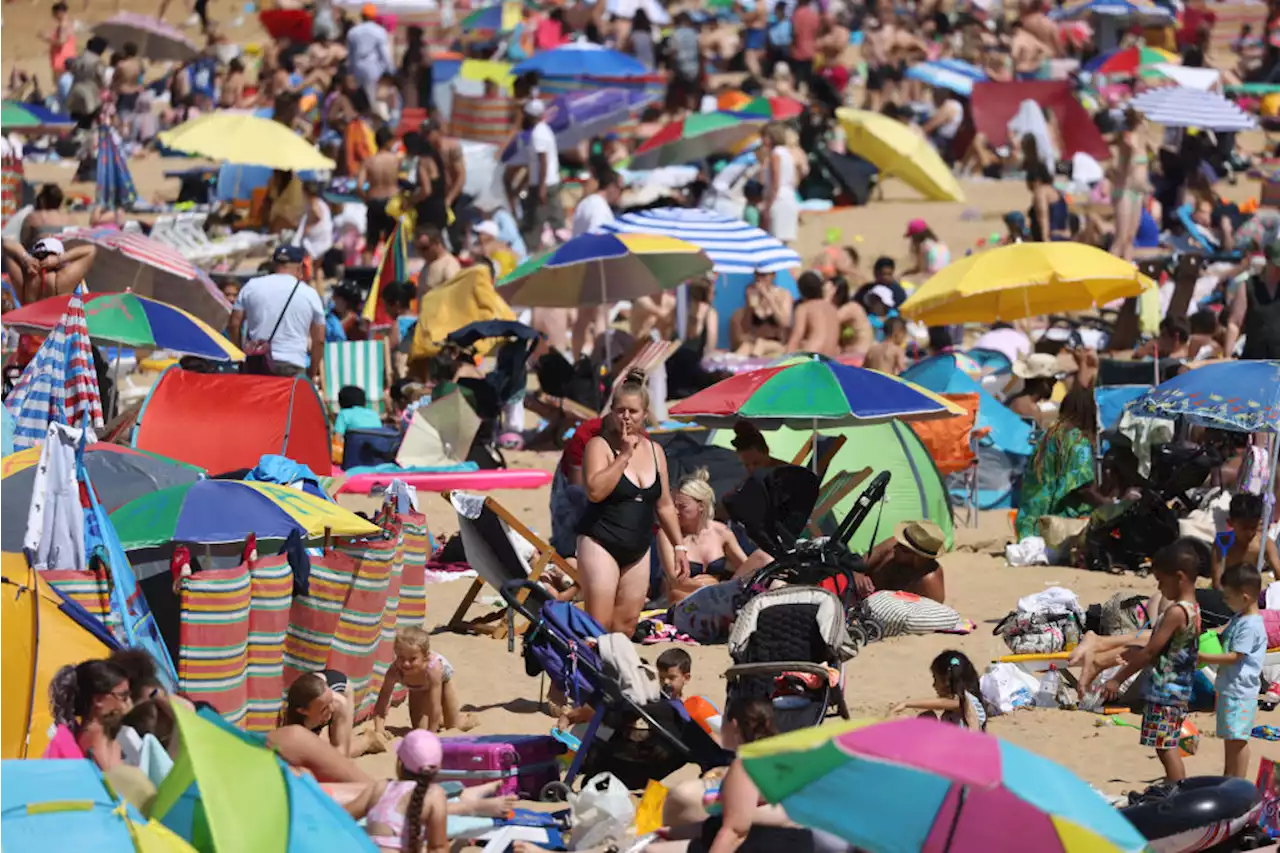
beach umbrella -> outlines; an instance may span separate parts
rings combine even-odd
[[[92,760],[5,760],[0,763],[0,831],[4,835],[6,853],[38,853],[49,850],[91,850],[103,853],[195,853],[195,848],[160,823],[146,818],[131,804],[117,795]]]
[[[111,118],[115,113],[108,107],[104,107],[100,114],[97,129],[97,158],[95,204],[99,207],[111,210],[132,208],[138,198],[136,188],[126,161],[120,152],[115,132],[111,126]]]
[[[628,121],[632,114],[653,101],[644,91],[607,88],[591,91],[573,92],[554,98],[547,107],[545,119],[556,138],[558,148],[562,151],[573,149],[579,144],[609,131]],[[531,153],[531,131],[522,131],[503,149],[502,162],[509,165],[529,164]]]
[[[82,285],[77,287],[68,302],[66,310],[25,369],[5,402],[15,419],[14,446],[19,450],[32,447],[44,439],[50,423],[60,423],[76,427],[102,427],[105,421],[82,299]]]
[[[825,830],[870,853],[975,853],[1000,850],[1034,850],[1038,853],[1112,853],[1147,850],[1147,840],[1101,795],[1061,765],[987,734],[927,719],[913,718],[885,722],[845,721],[801,730],[747,744],[737,754],[765,801],[783,806],[789,818],[800,825]]]
[[[148,814],[205,853],[378,853],[368,834],[326,793],[309,773],[296,773],[266,745],[264,735],[239,731],[209,709],[196,712],[175,704],[174,713],[180,752],[173,768],[160,785]]]
[[[1238,247],[1261,250],[1267,246],[1280,240],[1280,210],[1272,209],[1261,209],[1235,231],[1235,241]]]
[[[459,24],[464,35],[476,35],[489,36],[512,32],[521,23],[523,18],[520,2],[504,2],[477,9],[465,17]]]
[[[133,293],[91,293],[83,299],[89,335],[94,343],[167,350],[215,361],[243,361],[244,354],[220,333],[193,315],[169,304]],[[55,326],[72,297],[65,295],[44,299],[3,315],[0,322],[23,333],[45,334]]]
[[[294,531],[309,539],[321,539],[327,532],[337,536],[366,536],[378,533],[379,528],[354,513],[295,488],[266,482],[223,480],[200,480],[193,483],[158,490],[133,500],[109,514],[125,551],[180,542],[199,544],[225,544],[241,542],[251,533],[262,539],[284,540]]]
[[[964,193],[950,169],[925,137],[916,129],[875,112],[842,108],[835,112],[846,134],[849,151],[875,165],[883,177],[892,176],[900,179],[929,199],[937,201],[964,201]]]
[[[782,364],[739,374],[719,382],[675,404],[669,410],[672,417],[711,426],[730,426],[739,419],[748,419],[765,429],[785,425],[813,429],[874,423],[895,419],[910,421],[951,417],[964,411],[937,394],[897,377],[812,355],[800,355],[786,359]]]
[[[454,465],[466,461],[481,423],[472,406],[460,391],[454,391],[441,398],[435,399],[415,412],[396,456],[396,462],[403,467],[421,467]]]
[[[978,66],[957,59],[945,59],[913,64],[907,68],[906,76],[911,79],[918,80],[932,87],[945,89],[967,97],[971,95],[975,84],[989,79],[986,72]]]
[[[43,106],[7,100],[0,104],[0,128],[6,133],[42,134],[51,133],[68,133],[76,127],[76,122],[68,116],[53,111]]]
[[[767,119],[788,120],[799,116],[806,110],[806,104],[793,98],[781,96],[771,97],[749,95],[740,91],[732,91],[720,95],[717,100],[717,105],[720,110],[761,116]]]
[[[216,111],[188,121],[159,135],[160,142],[171,149],[233,164],[265,166],[274,169],[293,171],[334,169],[336,163],[320,153],[311,143],[284,125],[269,119],[242,112]]]
[[[1169,127],[1192,127],[1221,132],[1249,130],[1257,127],[1256,120],[1222,95],[1216,93],[1178,86],[1151,90],[1139,94],[1129,104],[1144,115],[1148,120]]]
[[[1252,433],[1280,433],[1280,360],[1244,360],[1208,364],[1177,376],[1157,386],[1129,404],[1127,408],[1137,414],[1170,419],[1184,418],[1194,424],[1212,428]]]
[[[1180,61],[1177,55],[1167,51],[1142,45],[1135,45],[1101,54],[1084,65],[1084,69],[1093,73],[1110,76],[1135,76],[1142,72],[1154,70],[1155,66],[1166,63],[1175,63]]]
[[[602,228],[605,232],[632,234],[655,234],[683,240],[696,246],[705,252],[717,273],[752,273],[758,270],[777,272],[801,266],[801,256],[771,235],[739,219],[706,209],[666,207],[625,214]]]
[[[606,304],[620,300],[631,300],[672,288],[712,270],[712,264],[706,254],[695,245],[675,238],[643,234],[600,234],[581,235],[520,265],[499,283],[498,294],[509,304],[531,307],[574,307]]]
[[[371,324],[372,328],[389,328],[393,320],[381,298],[382,288],[394,282],[408,280],[408,246],[409,238],[405,216],[400,216],[382,249],[368,295],[362,308],[362,318]]]
[[[561,78],[594,77],[619,78],[645,76],[651,72],[636,58],[618,51],[588,42],[573,42],[548,51],[538,52],[534,56],[519,63],[511,70],[518,76],[533,70],[541,76]]]
[[[273,39],[287,38],[298,44],[308,44],[312,38],[313,19],[311,13],[303,9],[272,8],[259,11],[259,20],[263,27]]]
[[[1129,0],[1078,0],[1055,9],[1050,15],[1053,19],[1061,21],[1092,17],[1123,19],[1136,19],[1155,24],[1171,21],[1174,16],[1170,10],[1157,5]]]
[[[65,232],[57,236],[68,247],[83,243],[98,246],[98,252],[87,278],[90,285],[99,293],[131,292],[183,309],[215,329],[225,328],[232,308],[207,274],[171,246],[139,233],[102,228]]]
[[[119,12],[107,20],[94,25],[93,32],[108,41],[113,51],[117,51],[130,41],[138,46],[140,56],[149,60],[182,62],[196,57],[201,49],[179,29],[157,18],[132,12]]]
[[[633,169],[651,169],[669,165],[677,165],[702,160],[715,154],[728,153],[737,146],[759,134],[761,127],[768,117],[718,111],[709,113],[692,113],[682,119],[668,123],[637,147],[628,166]]]
[[[1133,297],[1156,285],[1131,263],[1095,247],[1071,242],[1013,244],[977,253],[946,266],[917,289],[899,309],[903,316],[931,325],[944,325],[969,322],[990,323],[1040,315],[1087,310],[1115,299]]]

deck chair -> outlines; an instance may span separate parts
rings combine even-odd
[[[329,342],[325,344],[322,384],[323,398],[331,411],[336,413],[338,406],[338,394],[342,387],[350,385],[363,388],[371,406],[382,415],[386,412],[386,394],[391,382],[389,344],[387,339],[361,341]]]
[[[910,426],[925,446],[942,476],[960,475],[964,484],[966,525],[976,526],[978,522],[979,445],[990,433],[990,427],[976,428],[981,395],[976,393],[941,395],[965,409],[965,414],[951,418],[911,423]]]
[[[856,472],[842,471],[833,475],[823,483],[806,529],[809,536],[817,537],[834,533],[840,521],[835,517],[834,509],[872,474],[872,467],[866,467]]]
[[[820,478],[824,478],[831,461],[848,440],[846,435],[831,437],[821,437],[819,441],[819,454],[816,460],[811,460],[811,455],[814,445],[814,436],[812,433],[793,457],[792,464],[802,467],[813,468]]]
[[[513,580],[538,581],[550,563],[576,582],[578,573],[552,547],[493,498],[472,493],[456,491],[441,494],[455,508],[467,562],[478,574],[446,626],[452,631],[478,633],[501,639],[514,637],[514,611],[505,608],[471,620],[466,619],[466,614],[485,585],[501,590],[504,584]],[[516,536],[534,548],[535,557],[528,567],[517,549]],[[517,600],[523,604],[529,592],[521,590]]]
[[[666,421],[666,392],[665,371],[658,382],[654,382],[654,374],[671,356],[681,345],[681,341],[665,341],[642,337],[634,342],[617,363],[617,367],[613,372],[614,381],[624,376],[632,369],[641,369],[650,380],[650,391],[651,395],[650,418],[659,423]],[[611,400],[611,394],[603,403],[600,414],[607,413]]]

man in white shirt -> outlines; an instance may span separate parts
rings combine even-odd
[[[362,22],[352,27],[347,36],[348,66],[372,103],[376,100],[377,83],[385,74],[395,75],[396,70],[392,55],[390,37],[386,29],[375,20],[378,14],[377,7],[368,2],[361,9]]]
[[[556,137],[545,120],[545,103],[535,98],[530,100],[524,107],[526,129],[530,131],[530,147],[532,151],[528,173],[528,187],[523,209],[524,213],[522,229],[529,252],[535,252],[541,247],[544,227],[549,223],[554,231],[565,227],[565,217],[560,191],[560,168]]]
[[[617,173],[610,170],[597,177],[598,189],[582,198],[574,212],[572,224],[574,237],[601,231],[603,226],[615,221],[614,207],[620,203],[622,192],[622,181]],[[575,356],[589,351],[593,344],[595,334],[601,333],[606,327],[611,305],[603,305],[596,309],[585,307],[578,309],[571,334],[571,347]]]
[[[268,342],[271,356],[269,371],[261,359],[251,358],[246,361],[242,372],[271,374],[281,376],[297,376],[306,373],[312,381],[318,380],[323,362],[325,335],[324,309],[317,293],[302,277],[305,252],[300,246],[285,245],[277,248],[272,257],[274,273],[250,279],[239,292],[230,317],[228,336],[233,343],[242,348],[249,342]]]

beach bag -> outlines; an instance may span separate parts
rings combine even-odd
[[[296,279],[295,284],[274,325],[270,334],[266,340],[245,340],[243,350],[245,357],[241,367],[241,373],[259,375],[274,375],[274,364],[271,353],[271,343],[280,326],[295,295],[302,282]]]
[[[988,707],[999,714],[1006,714],[1022,707],[1032,707],[1040,683],[1037,678],[1013,663],[998,663],[991,666],[980,680],[981,698]]]
[[[1261,813],[1257,824],[1271,839],[1280,838],[1280,763],[1273,759],[1265,757],[1261,759],[1256,784],[1261,797]]]
[[[1043,612],[1032,613],[1016,610],[1009,613],[993,630],[993,635],[1001,636],[1013,654],[1050,654],[1064,651],[1068,645],[1078,644],[1081,634],[1081,624],[1078,616],[1070,612],[1047,613]]]
[[[1134,633],[1146,626],[1148,619],[1146,608],[1147,597],[1140,595],[1126,595],[1122,593],[1116,593],[1106,602],[1098,606],[1099,612],[1097,632],[1102,635],[1113,636]],[[1094,611],[1091,605],[1090,614]]]
[[[629,791],[625,784],[612,774],[605,772],[592,777],[583,785],[580,794],[570,796],[573,833],[572,850],[585,850],[623,841],[635,821],[636,809]]]
[[[598,647],[606,674],[616,679],[624,695],[637,705],[644,706],[659,700],[662,696],[658,676],[654,668],[641,661],[630,638],[623,634],[615,632],[599,637]]]
[[[884,638],[907,634],[921,634],[957,631],[964,627],[965,622],[954,609],[944,604],[905,591],[878,591],[864,599],[863,605],[869,613],[884,625]]]

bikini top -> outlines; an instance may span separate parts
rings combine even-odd
[[[727,563],[727,558],[723,557],[716,559],[705,565],[700,562],[690,561],[690,577],[697,576],[705,573],[714,577],[723,577],[728,574]]]

